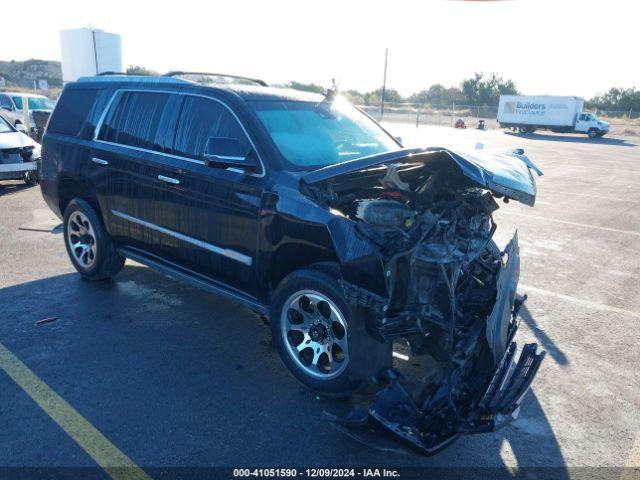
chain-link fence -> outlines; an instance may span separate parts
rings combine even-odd
[[[485,128],[490,129],[500,128],[497,120],[498,106],[464,105],[453,104],[445,105],[422,105],[407,103],[385,103],[383,115],[380,105],[360,105],[358,106],[378,121],[416,124],[416,126],[425,125],[448,126],[453,127],[457,120],[461,119],[467,128],[476,128],[482,119]],[[640,111],[609,111],[596,109],[595,112],[601,120],[608,121],[611,125],[611,132],[626,135],[640,135]]]

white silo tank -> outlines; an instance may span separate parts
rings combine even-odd
[[[121,40],[120,35],[106,32],[98,29],[82,28],[61,31],[60,35],[63,81],[68,82],[74,81],[83,76],[90,76],[109,71],[122,72]]]

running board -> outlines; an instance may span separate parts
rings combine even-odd
[[[125,257],[152,268],[165,275],[191,285],[211,292],[233,301],[240,303],[247,306],[258,313],[264,315],[268,315],[269,308],[255,299],[239,292],[234,292],[229,288],[202,275],[161,259],[159,258],[153,258],[148,255],[126,247],[117,248],[118,253]]]

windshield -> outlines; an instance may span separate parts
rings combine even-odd
[[[54,102],[49,99],[45,97],[28,97],[28,106],[30,110],[52,110],[54,107]],[[22,110],[22,97],[14,96],[13,99],[16,105],[17,109]]]
[[[10,125],[5,119],[0,116],[0,133],[5,133],[12,132],[14,131]]]
[[[295,170],[307,170],[367,156],[401,149],[397,143],[380,127],[368,117],[344,100],[338,99],[334,103],[323,102],[319,103],[287,101],[260,101],[250,102],[259,118],[266,128],[278,149]]]

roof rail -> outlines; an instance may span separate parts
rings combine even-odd
[[[117,75],[129,75],[125,72],[106,71],[105,71],[97,74],[96,76],[100,76]]]
[[[258,79],[234,75],[216,73],[206,72],[200,72],[178,71],[170,71],[162,76],[169,77],[178,77],[186,75],[198,75],[207,77],[217,77],[226,78],[234,80],[241,80],[246,81],[257,84],[261,86],[267,87],[268,85],[265,81]]]

